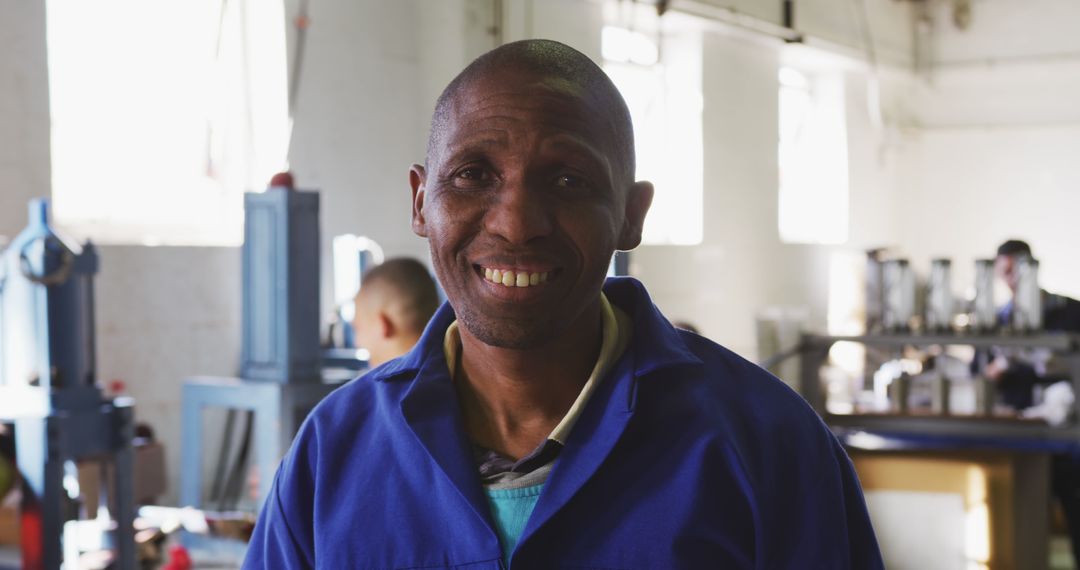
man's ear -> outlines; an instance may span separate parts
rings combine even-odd
[[[617,249],[623,251],[631,250],[637,247],[641,241],[644,220],[652,201],[654,193],[654,188],[651,182],[645,181],[640,181],[634,183],[629,189],[625,205],[624,218],[617,245]]]
[[[415,234],[421,237],[427,237],[426,222],[423,213],[423,209],[425,194],[426,172],[424,166],[415,163],[410,169],[409,180],[412,191],[411,227]]]
[[[396,327],[393,322],[385,311],[379,311],[376,319],[378,330],[380,334],[380,338],[387,339],[392,338],[397,332]]]

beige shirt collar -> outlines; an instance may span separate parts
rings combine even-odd
[[[596,364],[577,398],[561,421],[547,438],[565,445],[569,434],[597,386],[625,349],[630,339],[632,326],[630,318],[620,309],[610,304],[606,296],[601,292],[602,343]],[[448,326],[444,339],[444,351],[448,368],[453,379],[462,345],[456,319]]]

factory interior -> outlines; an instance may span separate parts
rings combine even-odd
[[[855,467],[885,568],[915,570],[1076,569],[1070,530],[1080,537],[1080,308],[1080,45],[1078,0],[171,0],[0,0],[0,303],[0,569],[239,568],[278,467],[309,410],[382,358],[357,325],[366,278],[387,261],[412,257],[435,276],[428,242],[411,225],[410,165],[425,163],[433,108],[444,87],[475,58],[503,44],[533,38],[556,40],[582,52],[605,70],[627,103],[634,126],[636,177],[656,187],[639,247],[613,257],[608,274],[639,280],[664,316],[775,374],[803,398],[842,444]],[[517,274],[517,286],[535,285],[548,276]]]

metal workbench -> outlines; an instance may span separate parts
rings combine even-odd
[[[985,445],[995,447],[1045,447],[1049,452],[1080,444],[1080,360],[1080,335],[1064,333],[1042,333],[1029,335],[915,334],[840,336],[805,334],[801,338],[800,389],[804,397],[842,439],[854,433],[871,433],[914,442],[920,440],[920,436],[931,436],[944,443],[944,438],[966,447]],[[852,342],[878,348],[902,350],[907,347],[924,348],[936,346],[970,346],[976,348],[1006,347],[1047,349],[1067,361],[1074,393],[1078,395],[1073,421],[1062,427],[1053,427],[1040,420],[978,416],[933,415],[922,413],[872,413],[834,414],[828,412],[820,378],[820,370],[827,360],[830,349],[836,342]]]

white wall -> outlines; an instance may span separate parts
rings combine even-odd
[[[778,55],[775,51],[714,32],[704,36],[703,78],[704,110],[704,238],[701,246],[644,246],[632,253],[631,271],[646,284],[658,305],[669,317],[691,321],[710,337],[740,353],[753,357],[755,352],[754,317],[762,307],[770,305],[796,305],[825,307],[820,272],[805,271],[818,255],[817,248],[781,245],[776,224],[778,192],[777,143],[777,79]],[[815,316],[821,322],[824,313]]]
[[[36,197],[48,197],[50,193],[49,128],[49,99],[46,55],[45,14],[44,2],[27,2],[20,0],[0,0],[0,133],[4,137],[0,147],[0,235],[12,239],[27,223],[26,202]]]
[[[1080,3],[1067,0],[985,0],[974,3],[972,25],[964,31],[953,26],[946,6],[934,12],[933,69],[917,81],[913,93],[917,114],[911,134],[917,139],[900,180],[904,191],[896,215],[902,220],[900,245],[924,268],[931,257],[940,255],[954,258],[954,286],[960,293],[972,285],[974,258],[992,257],[999,242],[1014,237],[1028,240],[1041,262],[1040,281],[1050,290],[1080,297],[1080,264],[1076,263],[1075,244],[1080,243],[1080,226],[1074,221],[1080,209],[1080,96],[1080,36],[1069,30],[1080,18]]]
[[[95,285],[97,313],[98,373],[101,381],[123,380],[136,402],[136,419],[151,425],[166,446],[168,492],[162,499],[168,505],[176,500],[179,484],[181,389],[185,377],[197,375],[235,376],[239,365],[241,284],[239,248],[104,246],[99,249],[100,269]],[[205,457],[216,458],[218,442],[211,431],[207,432]]]
[[[919,267],[926,268],[931,257],[942,256],[954,259],[954,288],[961,293],[973,285],[975,258],[992,258],[998,244],[1014,236],[1028,241],[1040,263],[1040,282],[1049,290],[1080,298],[1080,267],[1077,263],[1076,247],[1080,242],[1080,225],[1076,224],[1080,203],[1080,126],[1067,125],[1058,127],[1011,127],[1002,129],[962,128],[922,129],[898,214],[905,220],[900,242]]]

